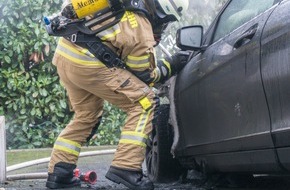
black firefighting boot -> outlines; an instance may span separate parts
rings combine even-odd
[[[154,188],[154,186],[152,182],[148,179],[144,178],[142,172],[140,171],[132,171],[115,167],[111,166],[107,173],[105,177],[114,182],[120,184],[120,183],[132,190],[153,190]]]
[[[62,163],[57,163],[54,168],[54,172],[52,174],[48,174],[47,182],[46,183],[46,187],[52,189],[68,188],[73,187],[80,186],[81,184],[81,182],[79,178],[75,177],[74,178],[73,171],[76,167],[75,165],[61,162]]]

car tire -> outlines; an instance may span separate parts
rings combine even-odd
[[[153,128],[152,132],[146,151],[146,160],[147,174],[150,179],[155,182],[168,182],[176,180],[180,176],[181,172],[181,168],[177,160],[173,158],[172,154],[170,152],[173,141],[173,133],[172,126],[170,126],[168,122],[169,116],[169,110],[170,108],[168,104],[163,104],[159,108],[156,120],[156,124]]]

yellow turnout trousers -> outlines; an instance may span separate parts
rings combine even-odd
[[[152,123],[154,111],[158,104],[158,100],[152,90],[148,86],[126,70],[117,68],[106,68],[103,64],[95,65],[85,65],[77,64],[66,58],[56,53],[54,59],[60,79],[68,93],[69,99],[75,114],[73,119],[60,134],[55,143],[51,157],[48,172],[53,174],[55,165],[60,162],[63,162],[76,165],[82,144],[85,143],[102,114],[103,102],[105,100],[115,105],[127,113],[127,119],[125,125],[122,130],[121,136],[118,147],[113,160],[112,165],[120,168],[136,170],[141,170],[141,166],[145,156],[146,142],[152,129]]]

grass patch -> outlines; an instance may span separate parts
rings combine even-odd
[[[7,151],[7,165],[10,166],[16,164],[18,164],[24,162],[33,160],[43,158],[50,157],[51,151],[53,149],[34,149],[32,150],[15,150]]]
[[[11,166],[12,165],[21,163],[33,160],[50,157],[52,149],[26,149],[24,150],[7,150],[7,166]],[[115,146],[98,146],[94,147],[82,147],[82,152],[93,151],[99,150],[114,149],[117,147]]]

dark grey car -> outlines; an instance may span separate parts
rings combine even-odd
[[[193,50],[192,56],[189,62],[179,75],[169,82],[170,112],[168,105],[162,105],[158,119],[158,123],[153,132],[152,141],[147,151],[147,165],[149,177],[157,182],[179,174],[180,168],[201,170],[209,172],[224,172],[228,173],[239,172],[247,174],[284,173],[290,173],[290,0],[229,0],[204,35],[201,26],[195,26],[185,27],[179,30],[177,36],[177,42],[179,47],[184,50]],[[168,115],[171,116],[168,124]]]

